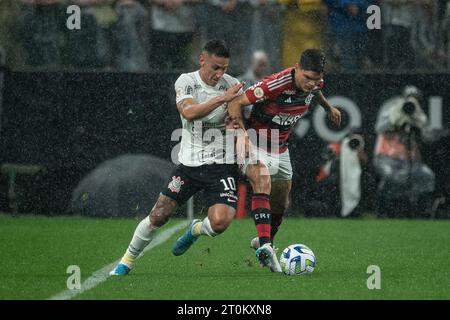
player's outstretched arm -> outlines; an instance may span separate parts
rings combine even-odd
[[[230,102],[228,104],[228,112],[230,119],[235,123],[235,129],[239,129],[243,130],[244,139],[238,138],[236,144],[236,151],[239,163],[243,163],[243,162],[248,156],[250,151],[250,147],[249,138],[247,134],[243,118],[242,109],[244,107],[251,104],[251,103],[245,93],[242,93]]]
[[[228,113],[230,117],[233,121],[235,121],[239,128],[245,130],[245,125],[244,125],[242,109],[244,107],[251,104],[251,103],[245,93],[242,93],[228,103]]]
[[[238,94],[239,90],[242,88],[242,84],[239,83],[229,88],[223,95],[217,96],[203,103],[199,103],[191,98],[187,98],[181,101],[177,104],[177,108],[184,118],[190,121],[200,118],[205,116],[215,109],[223,104],[228,102],[235,98]]]
[[[341,123],[341,115],[340,111],[336,108],[330,105],[328,101],[326,99],[321,91],[319,91],[317,96],[318,100],[318,103],[324,108],[327,113],[329,118],[337,125],[339,126]]]

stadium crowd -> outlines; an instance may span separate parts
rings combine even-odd
[[[264,50],[270,59],[270,72],[291,65],[300,51],[307,47],[323,47],[329,60],[328,71],[355,72],[426,70],[441,70],[450,68],[450,0],[296,0],[21,0],[0,0],[0,59],[13,69],[76,70],[94,69],[133,72],[188,70],[195,65],[197,58],[195,54],[207,38],[222,38],[229,44],[233,57],[230,73],[245,73],[254,51]],[[69,30],[65,24],[70,15],[66,10],[69,5],[78,5],[81,9],[81,29]],[[381,29],[368,29],[366,22],[370,14],[366,9],[371,5],[377,5],[381,10]]]
[[[325,73],[343,73],[418,74],[450,71],[450,0],[186,0],[0,0],[0,64],[17,71],[98,71],[182,73],[194,70],[197,66],[200,49],[207,39],[217,38],[225,40],[230,49],[232,58],[227,72],[245,83],[244,90],[258,82],[265,76],[291,66],[298,61],[299,53],[308,48],[322,48],[327,59]],[[421,158],[418,146],[426,148],[427,134],[422,132],[428,120],[413,122],[414,114],[406,116],[401,111],[405,101],[398,101],[390,108],[401,115],[398,126],[393,116],[386,115],[382,125],[377,125],[376,158],[371,160],[364,147],[363,131],[356,134],[359,138],[355,140],[353,131],[345,138],[326,147],[311,189],[312,201],[305,204],[305,214],[329,214],[331,206],[338,211],[333,214],[345,216],[357,215],[356,203],[361,199],[367,202],[387,198],[385,208],[369,202],[368,208],[376,207],[380,214],[404,202],[409,211],[415,205],[427,206],[419,210],[433,216],[437,209],[436,194],[442,202],[449,189],[442,187],[446,176],[427,168]],[[81,10],[81,28],[72,30],[66,26],[68,19],[73,13],[66,11],[70,5],[77,5]],[[372,4],[380,8],[381,29],[368,29],[367,20],[370,15],[367,10]],[[353,190],[339,190],[340,176],[354,179]],[[428,156],[446,159],[429,138]],[[412,102],[420,115],[427,102],[422,99]],[[336,207],[345,192],[354,198],[350,206],[343,201]],[[350,141],[363,141],[352,148]],[[249,117],[251,107],[245,107],[244,112]],[[402,93],[401,99],[407,99],[411,95]],[[441,138],[435,131],[434,142]],[[345,162],[352,164],[346,167],[339,165]],[[377,197],[372,196],[377,188]]]

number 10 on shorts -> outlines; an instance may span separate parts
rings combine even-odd
[[[219,180],[223,183],[224,187],[224,191],[228,191],[231,190],[236,191],[236,186],[235,181],[233,177],[228,177],[227,180],[223,179]]]

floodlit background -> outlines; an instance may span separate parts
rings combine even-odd
[[[338,128],[328,121],[320,107],[315,106],[298,123],[290,137],[290,151],[294,172],[290,204],[276,244],[281,250],[289,244],[303,242],[315,250],[318,266],[314,273],[302,279],[285,277],[283,281],[259,268],[248,244],[256,232],[245,205],[251,189],[239,199],[243,204],[231,229],[218,239],[202,239],[196,253],[179,259],[170,256],[169,245],[181,231],[188,210],[184,205],[177,212],[173,230],[166,241],[143,257],[143,261],[126,280],[105,278],[91,290],[72,296],[77,298],[206,299],[260,299],[259,276],[269,281],[274,299],[343,298],[411,299],[449,298],[449,280],[450,154],[449,124],[450,120],[450,1],[283,0],[0,0],[0,226],[1,270],[8,270],[8,279],[0,277],[0,299],[43,299],[53,297],[73,298],[65,293],[68,265],[79,265],[83,281],[117,259],[126,247],[137,222],[148,213],[174,167],[179,140],[171,139],[172,133],[182,125],[175,104],[174,82],[181,73],[198,70],[198,56],[206,39],[223,38],[231,49],[229,74],[247,82],[247,87],[265,76],[296,65],[304,48],[323,48],[327,59],[323,91],[330,103],[343,111],[343,125]],[[383,289],[370,291],[366,286],[368,265],[380,265]],[[201,279],[206,284],[217,281],[210,292],[179,290],[172,283],[188,288]],[[195,197],[193,215],[200,217],[206,214],[201,195]],[[414,99],[413,109],[408,111],[407,99]]]

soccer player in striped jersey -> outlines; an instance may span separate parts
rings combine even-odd
[[[251,213],[255,221],[258,237],[251,241],[251,246],[256,249],[256,255],[262,266],[268,266],[273,271],[281,271],[280,267],[273,249],[273,239],[282,221],[283,215],[289,204],[289,194],[291,189],[292,171],[288,146],[288,139],[297,121],[307,112],[314,101],[318,102],[326,111],[330,119],[339,126],[341,119],[340,111],[328,103],[321,90],[324,84],[323,77],[325,58],[321,50],[315,49],[307,49],[301,54],[300,61],[293,67],[268,76],[248,89],[229,103],[228,110],[230,116],[246,134],[245,139],[238,139],[237,149],[241,159],[240,164],[241,169],[248,178],[252,186]],[[253,107],[250,117],[246,124],[242,115],[242,108],[253,103]],[[249,138],[253,133],[257,141],[256,147],[252,147],[252,142]]]

